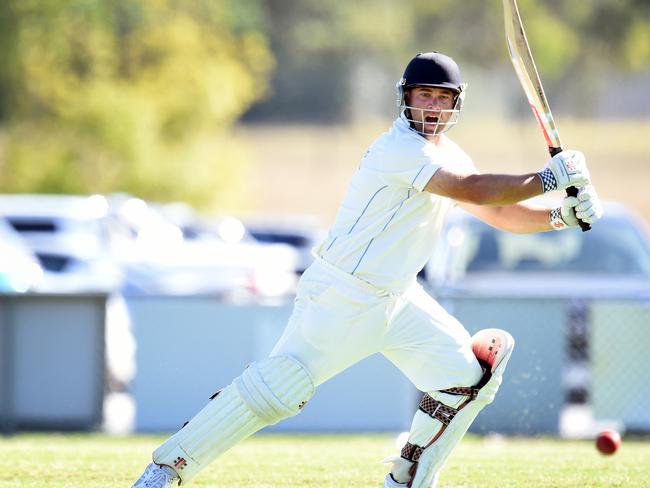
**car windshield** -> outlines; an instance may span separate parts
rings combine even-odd
[[[603,220],[589,232],[549,232],[534,234],[514,234],[498,231],[478,221],[471,221],[468,232],[456,226],[450,228],[447,237],[454,249],[452,263],[455,278],[468,274],[483,272],[551,272],[650,276],[650,249],[640,234],[629,222],[618,219]]]

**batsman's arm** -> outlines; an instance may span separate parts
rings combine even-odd
[[[425,186],[425,191],[476,205],[510,205],[533,197],[543,193],[543,187],[540,183],[539,175],[535,173],[520,175],[494,174],[460,173],[441,168],[433,175]]]
[[[522,203],[504,206],[482,206],[460,202],[459,206],[489,225],[502,230],[514,233],[533,233],[549,231],[553,229],[550,222],[550,208],[536,207],[528,204]]]
[[[560,207],[552,209],[533,205],[527,202],[503,206],[482,206],[462,202],[458,204],[464,209],[486,223],[499,229],[515,233],[529,233],[542,232],[550,230],[561,230],[577,226],[581,221],[590,224],[596,223],[604,215],[603,206],[593,185],[588,185],[581,188],[576,197],[564,197]]]

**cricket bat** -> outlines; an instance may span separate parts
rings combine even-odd
[[[550,155],[553,156],[562,151],[562,146],[557,128],[552,114],[527,40],[516,0],[503,0],[506,40],[510,57],[515,71],[528,100],[530,106],[539,127],[545,139]],[[578,192],[577,187],[570,187],[565,190],[569,196],[576,196]],[[590,224],[580,221],[578,222],[583,232],[591,229]]]

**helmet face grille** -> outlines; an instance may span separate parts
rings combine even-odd
[[[460,111],[459,106],[461,97],[457,97],[455,105],[453,109],[445,110],[437,110],[437,120],[430,122],[425,121],[425,112],[430,112],[432,111],[410,106],[403,103],[401,107],[403,110],[404,116],[413,130],[418,133],[424,136],[438,135],[447,131],[459,122]]]

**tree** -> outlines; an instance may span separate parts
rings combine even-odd
[[[279,67],[273,80],[274,99],[255,106],[249,117],[259,119],[315,120],[318,114],[325,121],[339,121],[348,115],[346,110],[353,93],[346,84],[355,77],[350,75],[362,63],[371,64],[395,82],[407,59],[419,51],[436,50],[450,54],[465,68],[469,66],[490,70],[511,70],[505,43],[501,2],[480,0],[412,0],[405,2],[390,0],[323,1],[311,0],[266,0],[270,38]],[[596,91],[594,85],[608,72],[647,71],[650,67],[650,5],[648,0],[518,0],[519,6],[536,62],[549,91],[567,93],[564,102],[554,110],[583,98],[586,106],[592,105],[589,97]]]
[[[105,0],[6,0],[0,15],[2,52],[11,53],[0,75],[0,121],[4,122],[7,137],[4,154],[0,156],[0,191],[72,192],[131,192],[145,198],[166,200],[181,199],[199,205],[218,204],[236,197],[236,185],[244,160],[228,137],[228,128],[255,101],[264,95],[273,60],[266,38],[261,31],[262,13],[257,1],[217,0]]]

